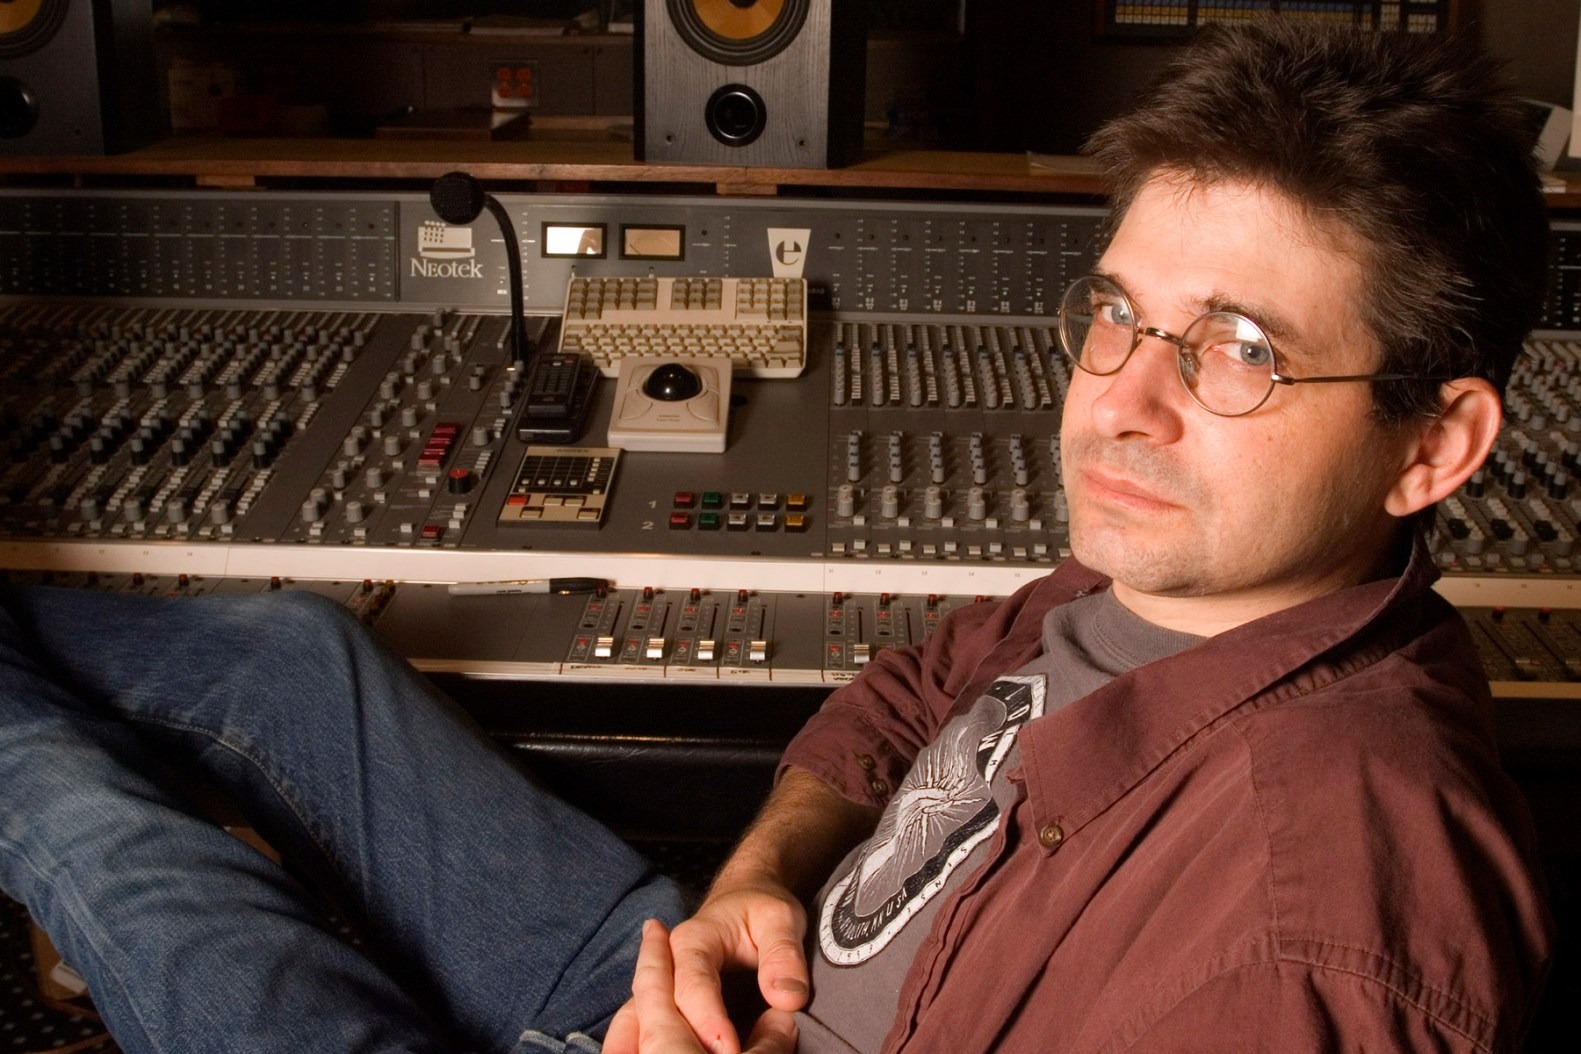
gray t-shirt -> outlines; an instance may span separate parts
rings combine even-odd
[[[810,1004],[800,1016],[799,1054],[858,1054],[878,1051],[893,1022],[900,988],[946,892],[978,870],[989,840],[1018,793],[1005,776],[1019,767],[1018,733],[1025,724],[1080,699],[1128,669],[1183,651],[1202,638],[1157,627],[1134,615],[1106,591],[1062,605],[1045,616],[1042,653],[1018,671],[998,678],[972,707],[952,718],[920,755],[886,809],[872,838],[849,854],[820,893],[810,926],[807,951],[812,983]]]

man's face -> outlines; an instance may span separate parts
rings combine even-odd
[[[1392,545],[1398,524],[1383,504],[1406,461],[1410,429],[1383,429],[1370,418],[1370,385],[1361,383],[1279,386],[1259,409],[1239,418],[1216,417],[1195,404],[1179,378],[1174,345],[1148,337],[1119,372],[1101,377],[1074,370],[1062,417],[1062,457],[1073,553],[1085,564],[1114,578],[1116,596],[1140,615],[1176,628],[1209,634],[1377,575]],[[1141,324],[1177,334],[1209,310],[1235,310],[1259,322],[1272,339],[1281,372],[1293,376],[1364,374],[1377,370],[1378,353],[1356,310],[1364,278],[1357,257],[1332,234],[1318,230],[1281,194],[1245,184],[1202,185],[1156,178],[1137,195],[1097,269],[1128,291]]]

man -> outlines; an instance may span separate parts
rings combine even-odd
[[[0,673],[0,886],[27,903],[81,969],[127,1050],[586,1050],[607,1024],[609,1053],[741,1049],[721,996],[722,970],[753,969],[768,1009],[748,1043],[758,1051],[1172,1050],[1186,1048],[1516,1050],[1552,946],[1522,807],[1491,749],[1488,692],[1463,623],[1437,595],[1418,524],[1483,461],[1500,422],[1499,394],[1542,293],[1545,215],[1524,147],[1483,60],[1437,41],[1296,30],[1275,21],[1203,39],[1139,111],[1100,132],[1093,149],[1117,181],[1114,235],[1097,269],[1066,293],[1059,326],[1073,369],[1061,430],[1074,559],[1006,601],[959,610],[921,647],[884,653],[830,700],[788,750],[774,795],[688,921],[677,896],[601,830],[516,780],[504,761],[340,614],[312,602],[143,605],[108,597],[21,590],[6,598]],[[369,923],[371,948],[355,955],[326,933],[291,878],[197,822],[162,765],[171,742],[251,804],[268,836]]]

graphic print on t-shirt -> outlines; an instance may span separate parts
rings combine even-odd
[[[855,859],[849,871],[831,887],[820,912],[819,939],[822,953],[832,964],[855,965],[880,952],[946,883],[955,868],[996,828],[1001,814],[991,794],[991,783],[1023,724],[1043,713],[1046,685],[1043,675],[1001,677],[966,712],[951,719],[919,756],[883,815],[872,838]]]

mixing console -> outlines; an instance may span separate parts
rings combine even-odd
[[[614,384],[599,390],[584,438],[570,448],[519,437],[527,379],[507,351],[502,246],[483,229],[443,227],[417,196],[293,195],[183,199],[161,194],[0,193],[0,564],[16,578],[160,593],[309,588],[338,596],[425,669],[492,676],[830,683],[850,677],[879,649],[921,640],[952,607],[1006,594],[1046,573],[1065,555],[1067,511],[1059,477],[1058,413],[1070,377],[1046,314],[1057,289],[1091,263],[1102,213],[1073,207],[974,208],[597,198],[505,199],[520,215],[533,347],[557,347],[567,284],[576,277],[778,275],[794,262],[810,303],[800,377],[735,379],[725,453],[622,451],[607,442]],[[1488,465],[1442,508],[1435,545],[1445,594],[1472,614],[1488,668],[1502,685],[1581,683],[1577,542],[1581,529],[1581,318],[1581,232],[1558,224],[1550,318],[1512,382],[1509,422]],[[569,258],[540,251],[559,222],[572,229],[663,230],[662,253]],[[601,577],[613,588],[590,596],[449,596],[444,583],[567,576]]]

